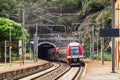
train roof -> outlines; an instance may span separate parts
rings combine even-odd
[[[77,46],[81,45],[77,42],[73,42],[69,43],[69,46]]]

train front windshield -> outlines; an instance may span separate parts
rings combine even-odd
[[[78,46],[73,46],[69,49],[71,49],[70,52],[71,50],[71,55],[79,55],[79,51]]]

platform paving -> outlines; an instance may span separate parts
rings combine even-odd
[[[7,63],[5,66],[5,63],[0,63],[0,80],[16,80],[20,78],[21,77],[23,77],[30,74],[40,71],[46,68],[50,68],[48,67],[53,66],[48,62],[50,61],[40,60],[36,61],[38,62],[31,61],[27,60],[29,61],[25,61],[24,66],[22,63],[21,65],[19,61],[16,61],[12,62],[11,66],[10,63]]]
[[[112,71],[112,67],[111,62],[105,62],[103,66],[101,63],[101,61],[93,61],[89,60],[87,61],[86,62],[86,69],[84,77],[84,80],[120,80],[120,70],[119,70],[115,68],[115,73],[111,73]]]
[[[11,71],[22,69],[29,67],[33,67],[38,65],[42,65],[50,62],[43,60],[39,60],[36,62],[28,60],[27,60],[23,63],[25,64],[20,63],[20,61],[13,61],[10,66],[10,63],[5,63],[7,64],[3,63],[0,63],[0,73]]]

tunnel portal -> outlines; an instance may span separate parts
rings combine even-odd
[[[55,48],[57,47],[52,43],[50,42],[41,42],[40,44],[39,42],[38,49],[38,58],[41,59],[47,60],[48,53],[48,49]]]

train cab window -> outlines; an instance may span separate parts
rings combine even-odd
[[[71,51],[70,49],[71,52],[71,55],[78,55],[79,51],[78,46],[74,46],[70,47]]]

